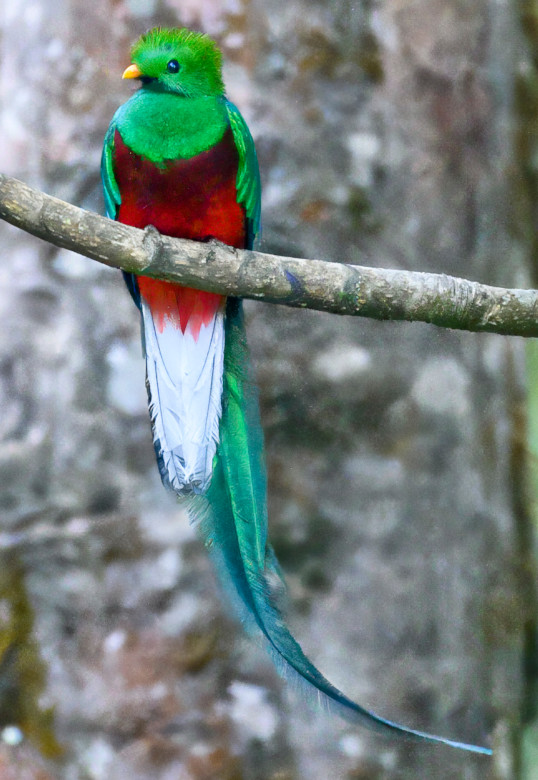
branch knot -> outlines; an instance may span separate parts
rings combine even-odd
[[[148,225],[143,231],[144,235],[142,241],[143,249],[146,254],[147,260],[147,265],[142,269],[142,273],[148,270],[154,270],[159,271],[159,267],[163,256],[163,242],[161,233],[152,225]]]

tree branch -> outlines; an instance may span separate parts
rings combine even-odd
[[[113,267],[227,295],[233,295],[286,305],[384,320],[422,321],[449,328],[531,337],[538,336],[538,291],[498,288],[444,275],[371,268],[314,260],[304,260],[230,248],[218,242],[202,243],[170,238],[160,234],[154,228],[136,229],[83,210],[38,191],[15,179],[0,174],[0,218],[56,246],[66,248]]]

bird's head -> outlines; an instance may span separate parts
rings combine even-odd
[[[140,37],[131,50],[132,64],[123,72],[123,78],[140,79],[144,87],[158,91],[173,93],[187,97],[220,96],[225,93],[221,70],[221,53],[217,46],[207,35],[185,29],[171,28],[173,29],[155,28]]]

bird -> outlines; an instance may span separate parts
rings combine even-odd
[[[268,539],[267,495],[264,445],[257,393],[247,345],[241,300],[149,277],[124,273],[128,289],[140,311],[149,407],[156,456],[163,484],[182,498],[205,543],[222,586],[247,632],[259,639],[268,650],[281,674],[310,700],[356,724],[384,733],[419,741],[434,742],[481,754],[492,754],[488,748],[448,739],[394,723],[359,705],[330,683],[307,657],[285,623],[282,606],[286,592],[283,574]],[[237,107],[227,98],[222,77],[222,53],[213,40],[205,34],[183,28],[154,28],[135,41],[123,78],[139,80],[140,88],[115,112],[104,140],[101,168],[107,217],[135,227],[154,229],[168,236],[205,242],[215,240],[239,249],[251,249],[260,233],[261,184],[256,151],[250,130]]]

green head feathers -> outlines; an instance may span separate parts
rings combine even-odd
[[[124,78],[138,78],[150,89],[174,93],[188,97],[217,96],[224,94],[224,87],[221,71],[221,53],[217,46],[207,35],[185,29],[176,29],[154,28],[142,36],[133,46],[131,53],[133,65],[124,72]]]

